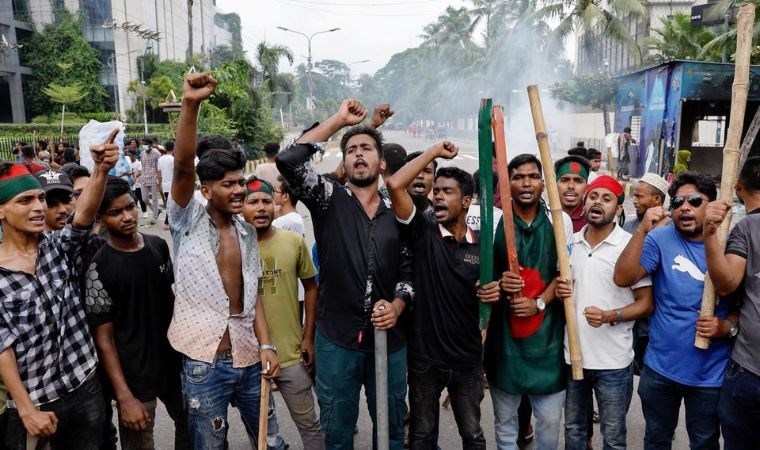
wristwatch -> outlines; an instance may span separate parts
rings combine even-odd
[[[733,338],[737,336],[739,329],[739,325],[732,320],[727,318],[725,320],[729,322],[731,326],[729,333],[729,337]]]
[[[266,350],[270,350],[274,352],[276,354],[278,353],[276,347],[272,344],[261,344],[260,347],[260,352]]]
[[[536,299],[536,306],[539,313],[544,311],[546,307],[546,304],[544,300],[540,297],[539,297],[537,298]]]

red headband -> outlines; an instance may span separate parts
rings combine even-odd
[[[616,196],[620,198],[624,194],[624,190],[621,184],[615,179],[610,176],[606,175],[601,175],[596,178],[588,185],[587,190],[587,194],[593,190],[599,188],[604,188],[609,190]]]

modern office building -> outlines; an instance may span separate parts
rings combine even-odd
[[[81,13],[84,20],[83,31],[86,38],[100,53],[103,66],[101,80],[109,95],[113,110],[123,113],[132,108],[136,100],[135,95],[127,90],[130,81],[140,79],[140,70],[137,57],[150,51],[161,60],[185,61],[190,39],[187,0],[0,0],[0,32],[6,37],[4,42],[0,36],[0,122],[23,122],[30,119],[23,105],[23,81],[34,74],[19,59],[14,45],[32,32],[58,20],[56,12],[63,8],[73,13]],[[194,0],[192,11],[192,52],[206,58],[214,47],[222,45],[235,45],[230,15],[223,14],[217,7],[215,0]],[[157,35],[159,39],[153,39],[150,34]]]

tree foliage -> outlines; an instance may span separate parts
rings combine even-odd
[[[29,89],[25,93],[25,103],[33,115],[47,114],[54,107],[54,103],[44,90],[53,83],[59,86],[69,86],[76,82],[81,83],[81,90],[89,101],[72,104],[71,109],[76,112],[104,111],[108,108],[106,92],[100,81],[101,62],[99,53],[84,38],[79,17],[64,10],[57,12],[61,22],[55,24],[47,24],[38,32],[33,33],[30,38],[24,41],[20,53],[22,64],[31,68],[34,74],[29,83]],[[65,71],[56,62],[71,64]]]
[[[551,88],[551,96],[558,100],[572,104],[584,106],[589,106],[593,108],[599,109],[613,102],[616,90],[615,82],[607,75],[602,73],[598,73],[589,76],[575,77],[565,82],[554,84]]]
[[[84,89],[84,85],[80,82],[74,82],[68,85],[60,85],[52,82],[48,87],[42,89],[52,102],[53,102],[68,106],[78,103],[86,96]]]
[[[708,28],[692,26],[690,14],[679,13],[670,18],[662,18],[660,27],[651,29],[652,34],[645,42],[645,46],[653,52],[648,59],[653,62],[659,62],[671,60],[696,60],[719,61],[721,56],[717,50],[703,54],[702,49],[716,37]]]

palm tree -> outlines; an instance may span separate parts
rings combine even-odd
[[[600,49],[598,36],[608,36],[615,40],[626,44],[638,61],[642,59],[641,49],[629,29],[628,20],[642,18],[648,15],[646,0],[575,0],[569,4],[570,10],[567,12],[568,4],[566,0],[551,0],[550,4],[542,8],[542,14],[548,14],[562,19],[554,32],[564,41],[574,30],[581,39],[581,48],[578,50],[584,52],[586,61],[598,60]]]
[[[424,45],[435,47],[446,47],[463,49],[473,45],[471,39],[473,23],[470,12],[466,7],[456,8],[448,6],[443,13],[438,17],[436,21],[424,27],[422,37],[424,41]]]
[[[288,104],[295,86],[287,79],[279,75],[279,64],[281,59],[284,58],[292,65],[294,61],[294,56],[292,52],[288,47],[280,45],[268,45],[265,41],[258,44],[256,52],[257,72],[260,77],[260,81],[267,89],[270,93],[279,92],[288,92]],[[271,103],[274,104],[275,97],[271,95]]]
[[[720,55],[714,53],[702,55],[703,48],[716,37],[707,28],[691,26],[691,15],[680,13],[675,15],[670,19],[662,19],[662,27],[652,29],[652,35],[644,41],[647,48],[655,52],[649,59],[655,62],[659,62],[676,59],[683,60],[711,60],[716,61],[720,60]]]

